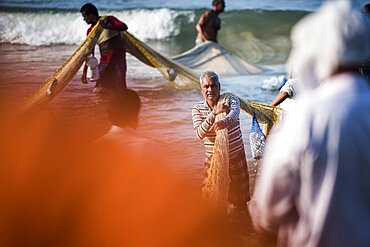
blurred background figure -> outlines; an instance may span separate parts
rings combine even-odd
[[[218,32],[221,28],[221,20],[219,16],[219,14],[223,12],[225,7],[225,3],[224,0],[212,0],[212,9],[209,10],[204,13],[203,14],[198,21],[196,25],[196,29],[198,33],[196,41],[196,45],[200,44],[207,41],[212,41],[217,43],[218,42],[217,37]]]
[[[80,9],[81,14],[84,20],[87,24],[91,25],[87,31],[87,35],[89,34],[94,26],[99,23],[104,29],[100,35],[97,43],[99,46],[100,54],[99,73],[100,77],[97,81],[93,92],[96,93],[102,92],[105,90],[113,90],[127,87],[126,82],[126,73],[127,69],[126,58],[126,50],[123,38],[120,32],[128,29],[127,25],[113,16],[108,16],[101,20],[98,20],[101,18],[95,5],[86,2]],[[87,83],[87,75],[88,69],[87,64],[85,64],[82,75],[81,80],[83,83]]]
[[[130,155],[132,159],[137,159],[139,163],[143,160],[147,159],[152,164],[163,163],[161,151],[159,145],[152,140],[144,136],[137,132],[137,128],[139,123],[139,114],[141,107],[141,101],[138,94],[132,90],[121,88],[111,93],[108,105],[108,113],[110,122],[112,125],[109,131],[103,136],[96,141],[108,145],[114,145],[122,149],[123,153]],[[151,157],[150,161],[147,157]]]
[[[318,11],[304,18],[292,30],[293,47],[287,64],[296,69],[299,80],[297,84],[300,91],[294,110],[287,117],[280,132],[273,136],[268,141],[261,174],[258,180],[254,197],[248,205],[256,228],[261,230],[278,231],[278,241],[280,246],[370,246],[370,236],[367,231],[370,227],[370,184],[367,176],[370,172],[370,155],[368,151],[370,131],[370,84],[359,73],[359,65],[370,56],[370,19],[362,13],[360,8],[356,6],[350,1],[328,1]]]

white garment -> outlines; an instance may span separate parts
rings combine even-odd
[[[292,79],[292,78],[288,80],[280,90],[280,92],[287,92],[287,93],[289,96],[289,98],[287,98],[282,102],[278,105],[282,108],[287,111],[291,111],[291,110],[294,106],[295,101],[293,98],[296,94],[296,83],[297,79]]]
[[[280,92],[287,92],[289,96],[290,97],[294,97],[296,93],[296,85],[295,87],[297,79],[289,78],[291,79],[288,79],[284,85],[280,90]]]
[[[370,113],[370,84],[361,77],[353,74],[342,74],[330,78],[308,94],[299,96],[296,101],[296,106],[291,114],[287,116],[280,131],[268,139],[267,147],[263,162],[261,175],[257,182],[254,198],[249,206],[254,223],[261,228],[279,232],[279,245],[287,246],[370,246]]]

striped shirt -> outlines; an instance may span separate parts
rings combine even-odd
[[[215,122],[215,116],[205,100],[198,103],[193,107],[192,112],[193,125],[195,134],[197,137],[203,140],[205,147],[206,157],[211,158],[213,151],[216,135],[215,131],[209,131],[212,126]],[[229,105],[230,111],[223,120],[226,124],[228,130],[229,140],[229,158],[231,159],[235,157],[242,151],[244,151],[244,146],[242,138],[242,133],[240,127],[240,122],[239,118],[240,110],[240,104],[239,100],[236,96],[232,95],[229,98]]]

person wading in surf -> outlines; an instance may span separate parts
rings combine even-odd
[[[224,0],[213,0],[212,3],[212,9],[209,10],[204,13],[203,14],[198,21],[196,27],[196,29],[198,33],[196,41],[195,40],[196,45],[198,45],[204,42],[209,41],[218,42],[217,39],[217,34],[221,27],[221,20],[219,16],[219,14],[223,12],[225,7],[225,3]]]
[[[113,16],[108,16],[103,19],[100,18],[97,8],[92,3],[87,3],[81,7],[80,11],[85,22],[91,25],[87,31],[87,36],[94,26],[99,22],[104,29],[98,39],[97,43],[99,47],[101,58],[100,57],[99,69],[100,77],[97,81],[93,92],[98,93],[107,90],[113,90],[119,88],[126,88],[126,73],[127,69],[126,60],[126,50],[123,37],[122,37],[120,32],[128,29],[127,25]],[[81,80],[83,83],[87,83],[87,65],[85,63]]]

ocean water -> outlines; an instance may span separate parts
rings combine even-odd
[[[88,26],[83,21],[78,9],[86,1],[26,0],[1,0],[0,5],[0,54],[2,61],[0,65],[0,98],[6,98],[12,104],[16,104],[33,91],[53,73],[72,53],[77,46],[85,37]],[[285,63],[290,51],[290,32],[295,23],[309,13],[316,10],[323,2],[318,0],[269,0],[263,1],[251,0],[249,1],[226,1],[226,11],[221,14],[222,28],[219,34],[219,42],[225,49],[238,55],[246,61],[270,68],[268,72],[256,75],[232,77],[221,77],[222,91],[234,92],[242,98],[258,102],[269,103],[278,92],[262,89],[261,84],[265,79],[286,74]],[[167,83],[156,70],[143,64],[133,57],[128,55],[128,69],[127,76],[128,86],[138,92],[142,100],[143,106],[140,116],[139,130],[145,135],[155,140],[160,144],[173,167],[181,173],[189,174],[200,181],[204,155],[203,143],[196,139],[192,130],[191,109],[194,104],[203,99],[197,87],[191,90],[177,90]],[[193,47],[196,34],[195,23],[203,12],[211,6],[210,1],[173,1],[157,0],[153,1],[139,0],[101,0],[92,2],[99,8],[101,15],[114,15],[127,24],[131,33],[159,52],[169,57],[183,52]],[[101,103],[104,99],[99,96],[91,93],[94,85],[90,84],[86,85],[80,84],[80,71],[66,88],[46,107],[46,111],[55,112],[61,109],[66,113],[60,121],[77,123],[85,129],[85,135],[91,135],[92,140],[109,129],[105,108]],[[250,118],[244,113],[240,113],[246,150],[250,158],[249,141]],[[249,159],[251,172],[256,171],[253,161]],[[358,1],[360,7],[366,1]]]
[[[119,9],[117,10],[140,8],[160,8],[191,9],[209,8],[212,1],[204,0],[199,1],[195,0],[156,0],[152,1],[142,0],[109,0],[111,1],[103,0],[99,0],[97,1],[90,1],[90,2],[94,4],[100,9],[106,9],[110,10]],[[322,0],[312,0],[308,1],[300,0],[267,0],[263,1],[253,0],[242,0],[238,1],[226,1],[227,9],[235,10],[236,9],[280,9],[284,10],[289,9],[297,9],[314,10],[321,5]],[[81,5],[89,1],[74,0],[63,1],[53,0],[35,0],[31,1],[19,0],[3,0],[0,4],[1,7],[31,8],[65,9],[79,9]]]

